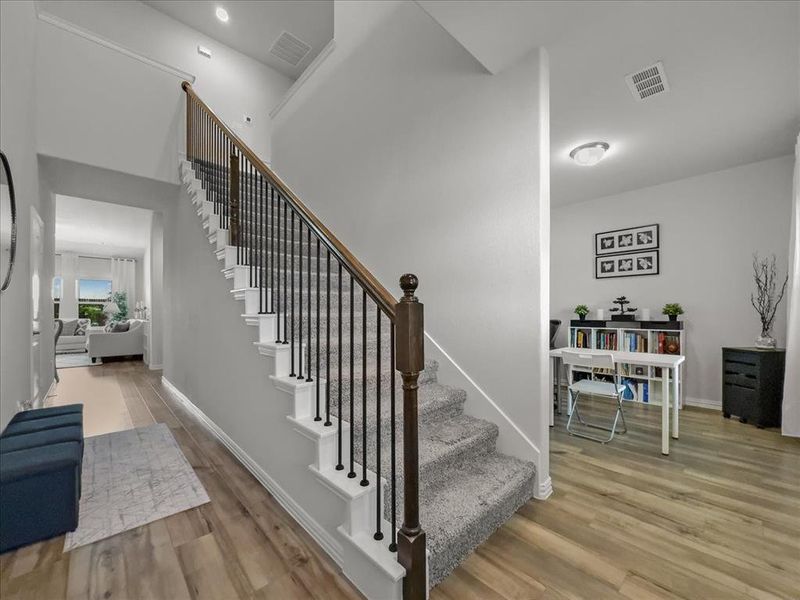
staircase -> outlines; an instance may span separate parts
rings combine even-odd
[[[317,444],[317,459],[309,468],[329,492],[343,498],[349,505],[338,533],[354,548],[352,561],[365,560],[398,584],[403,577],[403,597],[420,599],[534,494],[534,465],[497,452],[498,426],[464,413],[465,391],[438,382],[438,363],[422,358],[422,306],[415,297],[416,277],[407,274],[400,282],[405,295],[398,303],[257,157],[210,110],[184,82],[187,99],[187,160],[182,164],[181,175],[221,266],[221,275],[233,281],[232,299],[244,302],[242,318],[258,329],[257,351],[274,359],[273,385],[292,399],[287,425]],[[368,597],[379,597],[377,589],[344,565],[345,572]]]

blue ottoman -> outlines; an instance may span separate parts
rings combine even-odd
[[[33,433],[61,427],[72,426],[78,426],[82,427],[82,414],[78,413],[67,414],[41,418],[16,421],[12,420],[3,432],[2,437],[4,438]]]
[[[81,466],[81,450],[78,442],[65,442],[0,453],[0,553],[74,530],[78,526],[79,488],[79,477]]]
[[[70,414],[83,413],[83,404],[71,404],[67,405],[50,407],[20,411],[13,416],[10,423],[55,416],[60,416]]]
[[[12,452],[25,449],[54,444],[69,442],[76,442],[80,444],[82,457],[83,453],[83,431],[81,426],[70,425],[68,426],[52,428],[20,435],[0,436],[0,453]]]

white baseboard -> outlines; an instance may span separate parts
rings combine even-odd
[[[275,498],[284,509],[302,526],[333,560],[341,568],[342,566],[342,551],[341,544],[315,520],[292,498],[235,442],[217,425],[196,406],[176,387],[166,377],[162,376],[162,382],[189,411],[201,421],[204,425]]]
[[[149,363],[148,364],[148,368],[151,370],[158,370],[163,369],[163,364]]]
[[[552,479],[549,475],[542,481],[537,481],[536,491],[534,497],[538,500],[545,500],[549,498],[553,493]]]
[[[686,396],[685,401],[685,405],[720,411],[722,407],[721,401],[717,400],[713,400],[704,398],[699,398]]]

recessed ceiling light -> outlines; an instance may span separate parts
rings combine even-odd
[[[579,166],[593,166],[602,160],[610,146],[604,142],[591,142],[579,146],[573,149],[569,155]]]
[[[228,22],[229,18],[229,16],[227,10],[222,7],[217,7],[215,12],[216,16],[220,21],[224,22]]]

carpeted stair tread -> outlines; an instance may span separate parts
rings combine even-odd
[[[420,520],[426,533],[430,553],[429,572],[429,585],[433,587],[440,582],[481,543],[513,515],[515,511],[534,495],[534,464],[494,452],[476,461],[466,461],[445,476],[432,481],[423,481],[420,492]]]
[[[426,419],[448,418],[459,415],[463,412],[463,405],[466,400],[466,392],[460,389],[434,382],[419,385],[418,396],[418,410],[420,422]],[[352,420],[355,426],[354,431],[357,438],[361,440],[361,435],[363,419],[363,404],[361,400],[360,380],[357,385],[353,406],[353,413]],[[368,437],[370,432],[374,431],[378,410],[376,401],[370,398],[368,393],[366,414]],[[391,406],[389,395],[383,393],[380,409],[382,427],[384,431],[388,431]],[[402,390],[398,387],[395,399],[395,414],[397,426],[402,426]],[[342,417],[344,421],[350,421],[349,394],[342,394]],[[336,394],[332,394],[331,411],[333,421],[338,414],[338,398]]]

